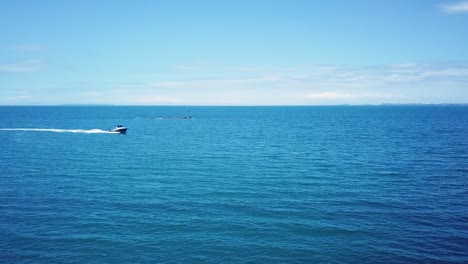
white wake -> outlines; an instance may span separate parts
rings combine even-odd
[[[64,129],[44,128],[0,128],[0,131],[26,131],[47,132],[68,133],[76,133],[97,134],[120,134],[119,132],[115,132],[98,129],[88,129],[90,130],[82,129]]]

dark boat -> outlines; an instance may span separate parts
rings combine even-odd
[[[122,126],[123,125],[117,125],[113,130],[112,128],[111,132],[118,132],[122,134],[125,134],[127,130],[127,128]]]

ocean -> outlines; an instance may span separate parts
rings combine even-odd
[[[399,106],[383,106],[237,107],[87,106],[0,106],[0,263],[468,263],[468,106],[445,105]],[[126,135],[108,132],[116,125],[129,127]]]

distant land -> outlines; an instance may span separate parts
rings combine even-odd
[[[116,105],[108,104],[61,104],[57,105],[49,105],[52,106],[114,106]]]
[[[403,104],[395,103],[383,103],[378,105],[387,106],[467,106],[468,104],[468,103],[401,103]]]

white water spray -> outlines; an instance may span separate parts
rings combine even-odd
[[[0,131],[25,131],[42,132],[46,132],[67,133],[76,133],[97,134],[121,134],[118,132],[109,131],[98,129],[88,129],[90,130],[82,129],[64,129],[44,128],[0,128]]]

